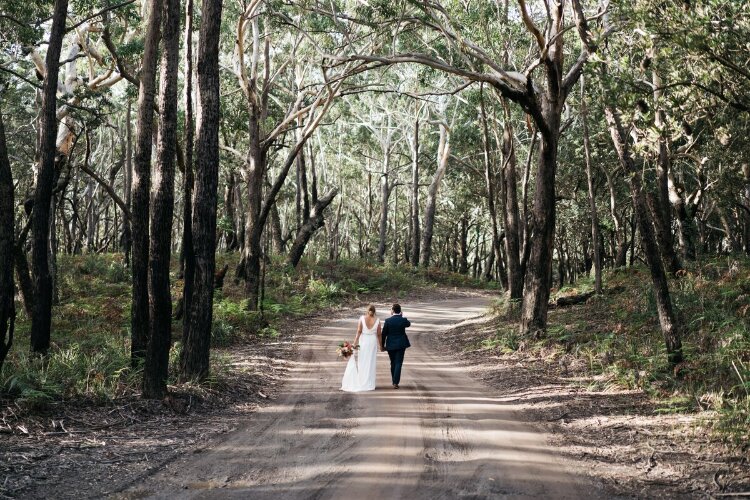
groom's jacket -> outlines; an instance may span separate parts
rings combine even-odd
[[[405,329],[411,325],[409,320],[399,315],[394,315],[385,320],[382,330],[382,340],[385,350],[391,351],[403,349],[410,347],[410,343],[405,330]]]

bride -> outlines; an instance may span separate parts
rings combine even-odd
[[[360,347],[358,353],[350,357],[342,380],[341,390],[349,392],[357,392],[374,390],[376,385],[376,358],[378,349],[382,350],[381,345],[381,327],[379,319],[375,316],[376,308],[371,304],[367,310],[367,314],[360,317],[358,324],[356,337],[353,344]]]

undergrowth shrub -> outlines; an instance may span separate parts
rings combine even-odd
[[[129,340],[130,336],[131,273],[120,254],[88,254],[72,256],[59,254],[57,275],[60,300],[53,308],[52,346],[46,358],[28,355],[30,320],[19,312],[16,328],[16,341],[0,373],[0,397],[9,398],[28,407],[43,407],[51,402],[79,398],[107,401],[127,393],[136,394],[140,388],[141,369],[130,368]],[[284,317],[307,315],[352,300],[366,301],[369,295],[380,293],[404,296],[414,289],[434,287],[436,282],[444,286],[491,286],[477,280],[443,271],[418,269],[408,266],[377,265],[363,260],[343,260],[336,262],[317,262],[304,258],[297,269],[288,268],[282,256],[272,256],[266,269],[263,313],[249,310],[243,285],[227,277],[223,288],[215,292],[212,331],[212,346],[220,348],[238,344],[251,338],[255,341],[271,343],[280,336],[279,321]],[[213,350],[210,380],[194,388],[218,386],[232,371],[230,359],[220,350]],[[175,323],[175,342],[170,351],[169,384],[176,384],[181,350],[179,325]],[[227,264],[234,270],[240,255],[217,253],[217,269]],[[175,300],[182,295],[183,281],[176,278],[177,259],[173,259],[172,295]]]
[[[482,348],[487,349],[497,349],[504,353],[510,353],[518,350],[520,346],[521,338],[517,328],[497,328],[495,335],[482,341]]]
[[[139,372],[130,368],[130,351],[115,343],[101,345],[97,350],[84,350],[77,344],[65,348],[53,347],[45,358],[27,353],[17,353],[0,373],[0,385],[5,393],[15,398],[19,403],[32,407],[41,407],[51,400],[84,397],[100,401],[112,399],[123,393],[136,388]]]
[[[685,361],[674,368],[668,364],[648,270],[638,267],[605,271],[605,290],[601,296],[594,296],[584,304],[551,310],[545,342],[528,342],[529,349],[550,352],[548,362],[557,363],[562,356],[571,355],[579,360],[578,366],[590,377],[589,388],[593,390],[616,388],[640,389],[653,398],[659,413],[677,413],[709,410],[717,412],[711,423],[720,438],[739,444],[750,442],[750,259],[731,256],[693,265],[670,282],[673,302],[685,329],[682,339]],[[510,353],[516,341],[511,334],[516,330],[500,327],[495,335],[484,340],[483,347]],[[585,277],[577,283],[565,286],[556,294],[585,293],[591,290],[591,278]],[[502,298],[492,306],[503,324],[515,323],[505,315],[509,305]],[[519,339],[525,345],[528,339]]]

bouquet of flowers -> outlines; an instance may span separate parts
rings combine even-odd
[[[353,354],[356,349],[359,349],[359,346],[355,346],[351,343],[347,341],[342,341],[344,342],[339,343],[336,351],[338,356],[347,359]]]

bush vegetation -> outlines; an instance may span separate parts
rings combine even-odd
[[[647,270],[639,267],[609,270],[605,275],[605,289],[602,295],[592,297],[583,305],[554,309],[550,314],[550,324],[545,338],[537,340],[519,338],[515,324],[508,323],[511,308],[500,299],[494,307],[502,319],[493,335],[482,342],[482,347],[507,354],[520,350],[544,352],[546,362],[578,367],[571,380],[585,380],[591,390],[615,388],[641,389],[659,403],[657,412],[687,412],[708,411],[719,417],[706,420],[721,436],[738,444],[750,442],[750,259],[728,256],[693,265],[670,283],[675,303],[685,326],[683,339],[686,361],[673,369],[669,367],[658,322],[655,303]],[[552,297],[576,293],[585,293],[593,289],[591,280],[587,278],[554,292]]]
[[[0,395],[30,409],[42,409],[49,402],[74,398],[86,398],[95,403],[105,403],[113,399],[138,392],[141,368],[130,367],[130,275],[119,254],[92,254],[81,256],[60,256],[58,261],[59,279],[58,301],[53,316],[53,344],[47,358],[35,358],[29,352],[30,321],[19,307],[16,342],[0,374]],[[243,342],[272,340],[278,337],[283,319],[309,314],[343,305],[385,298],[405,298],[410,291],[440,286],[463,287],[491,287],[487,283],[444,271],[416,270],[408,266],[400,267],[378,266],[360,260],[318,264],[304,260],[296,270],[286,268],[281,258],[271,260],[267,269],[265,298],[262,312],[248,311],[242,284],[234,284],[231,273],[238,260],[237,254],[220,254],[218,258],[219,267],[229,263],[230,269],[223,289],[215,292],[212,343],[218,350],[212,350],[214,372],[208,383],[221,383],[222,371],[229,369],[221,349]],[[173,345],[169,363],[176,368],[179,357],[182,322],[173,321]],[[173,299],[175,303],[181,294],[183,284],[173,268]]]

